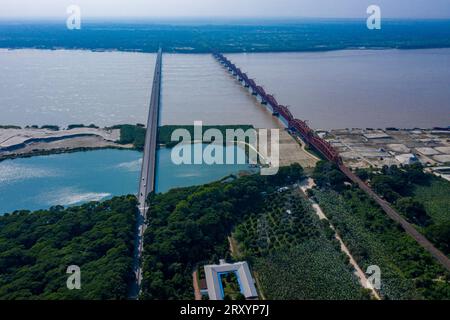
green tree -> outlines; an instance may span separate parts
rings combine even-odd
[[[401,212],[406,216],[408,220],[420,226],[428,226],[431,222],[431,217],[427,213],[423,205],[419,202],[414,200],[410,197],[400,198],[396,203],[396,206],[399,210]]]

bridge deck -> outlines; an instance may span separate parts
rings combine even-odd
[[[143,239],[146,228],[145,222],[147,217],[148,209],[146,202],[147,196],[154,191],[155,187],[156,148],[157,140],[157,133],[159,117],[162,68],[162,50],[160,49],[157,56],[154,74],[152,90],[148,116],[143,158],[140,178],[139,182],[138,203],[139,214],[137,224],[137,233],[135,241],[134,268],[134,272],[136,276],[136,282],[134,283],[130,293],[130,298],[134,299],[138,299],[142,278],[141,260],[143,249]]]

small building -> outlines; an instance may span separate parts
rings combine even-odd
[[[380,139],[390,139],[391,137],[391,136],[383,132],[379,132],[375,133],[367,133],[363,134],[364,137],[369,140]]]
[[[411,154],[402,154],[395,156],[395,159],[402,165],[410,165],[419,162],[419,161],[415,155],[410,153]]]
[[[433,174],[442,178],[448,181],[450,181],[450,166],[446,166],[444,167],[435,167],[430,169],[430,170]]]
[[[422,147],[420,148],[416,148],[416,151],[426,156],[429,156],[441,154],[438,151],[433,148],[429,147]]]
[[[223,260],[220,260],[220,265],[208,265],[204,266],[208,295],[210,300],[224,300],[224,293],[222,285],[222,275],[233,272],[236,274],[238,280],[241,293],[247,299],[257,299],[258,295],[256,289],[254,280],[252,276],[247,262],[239,262],[232,264],[227,263]]]
[[[392,144],[388,144],[387,146],[388,148],[396,153],[411,153],[411,149],[409,148],[404,144],[399,143],[396,143]]]

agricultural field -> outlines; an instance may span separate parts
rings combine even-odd
[[[394,166],[390,167],[385,167],[380,171],[359,171],[360,176],[368,183],[371,184],[375,191],[392,204],[410,223],[414,224],[415,228],[429,239],[437,247],[450,257],[450,182],[430,174],[424,173],[422,165],[415,165],[398,167]]]
[[[251,262],[254,271],[257,275],[263,295],[268,299],[291,300],[316,299],[322,300],[329,299],[362,299],[370,297],[362,288],[356,278],[346,256],[341,252],[339,244],[334,237],[334,233],[326,222],[320,222],[306,199],[301,196],[297,190],[291,190],[281,193],[275,193],[268,196],[261,212],[250,216],[236,228],[233,237],[237,240],[239,259],[245,259]]]
[[[441,178],[437,177],[431,177],[429,183],[424,185],[415,185],[413,192],[413,198],[424,205],[426,211],[431,217],[435,223],[450,223],[450,182]]]
[[[423,185],[414,185],[412,199],[422,205],[428,216],[430,216],[430,224],[422,231],[426,236],[433,243],[448,256],[450,257],[450,182],[439,177],[431,176],[427,184]]]
[[[385,215],[379,207],[362,191],[353,187],[338,193],[331,189],[318,189],[313,192],[315,198],[335,227],[357,262],[363,270],[372,265],[378,265],[381,270],[381,287],[380,294],[385,299],[450,299],[450,275],[422,248],[397,225]]]

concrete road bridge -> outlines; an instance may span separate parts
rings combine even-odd
[[[138,208],[139,212],[137,220],[135,244],[133,269],[136,279],[132,286],[129,297],[132,299],[138,299],[142,280],[142,268],[141,263],[143,250],[144,236],[146,228],[146,221],[148,213],[147,198],[150,193],[154,192],[155,188],[155,178],[157,138],[160,105],[162,70],[162,49],[158,51],[154,73],[152,89],[148,115],[142,165],[137,198],[138,198]]]

